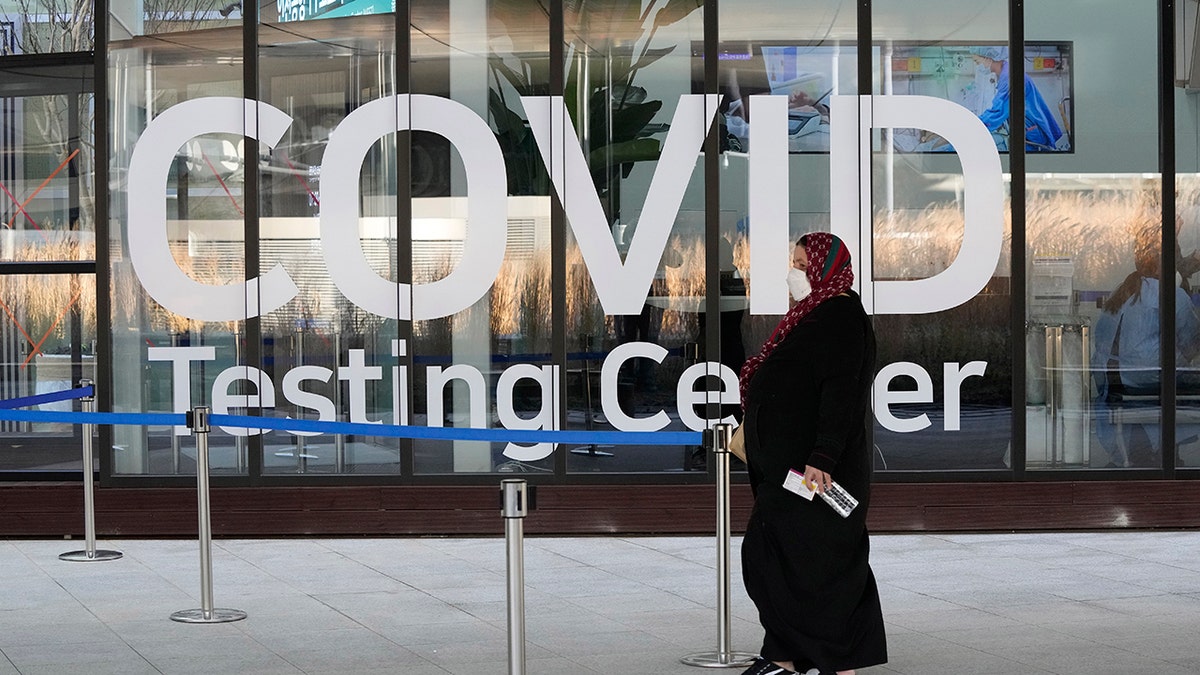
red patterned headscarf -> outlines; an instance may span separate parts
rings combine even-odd
[[[809,259],[806,274],[812,289],[810,294],[791,308],[779,323],[758,354],[749,358],[741,368],[739,386],[742,405],[745,406],[748,384],[759,367],[802,319],[821,303],[851,289],[854,278],[849,251],[841,239],[830,233],[814,232],[806,235],[800,239]]]

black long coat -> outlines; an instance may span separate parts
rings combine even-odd
[[[827,300],[811,311],[761,365],[747,387],[744,436],[755,505],[743,544],[743,573],[747,591],[758,607],[766,635],[761,656],[776,661],[795,661],[800,673],[812,665],[831,672],[886,662],[886,639],[876,583],[868,563],[869,543],[865,520],[869,504],[872,455],[867,430],[871,382],[875,366],[875,336],[857,295],[850,293]],[[802,474],[806,464],[826,471],[860,503],[847,519],[839,516],[818,497],[810,502],[781,488],[790,468]]]

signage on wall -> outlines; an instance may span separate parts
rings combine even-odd
[[[506,174],[503,154],[487,123],[467,107],[439,96],[403,94],[375,100],[350,113],[331,135],[322,161],[320,239],[328,272],[342,294],[356,307],[398,321],[432,319],[455,315],[484,297],[499,274],[507,238]],[[970,300],[986,285],[1000,259],[1002,240],[1002,177],[999,156],[990,134],[974,115],[951,101],[921,96],[833,96],[831,120],[831,228],[864,260],[871,260],[870,174],[869,130],[874,127],[916,127],[936,132],[954,145],[963,166],[965,228],[960,253],[948,269],[930,278],[908,281],[874,281],[863,264],[856,283],[869,313],[916,314],[947,310]],[[236,321],[270,313],[286,305],[300,290],[281,264],[246,282],[218,285],[198,283],[177,266],[169,249],[165,200],[168,174],[178,148],[197,136],[214,133],[242,134],[273,147],[293,120],[266,102],[213,96],[179,103],[152,120],[134,147],[128,171],[128,240],[130,263],[147,293],[166,309],[184,317],[208,321]],[[577,136],[564,121],[569,118],[562,97],[523,97],[527,117],[605,313],[612,315],[639,314],[644,305],[720,97],[713,95],[681,95],[624,262],[616,248]],[[469,219],[458,265],[440,280],[422,284],[397,283],[380,277],[369,265],[359,242],[359,172],[369,148],[386,135],[411,130],[431,132],[447,139],[459,151],[466,178]],[[788,308],[786,274],[790,261],[788,207],[787,98],[765,95],[754,97],[756,128],[749,151],[751,240],[750,314],[781,314]],[[699,430],[710,422],[695,416],[691,406],[707,402],[737,403],[736,373],[717,362],[690,367],[679,382],[679,417],[688,427]],[[611,423],[619,430],[657,431],[667,426],[665,411],[643,419],[627,416],[617,403],[616,368],[632,357],[662,361],[666,350],[651,343],[627,343],[608,356],[602,372],[602,406]],[[219,376],[213,394],[215,412],[234,406],[274,407],[274,388],[266,374],[250,366],[235,366]],[[532,419],[500,415],[507,428],[551,428],[558,375],[553,368],[518,364],[506,370],[509,395],[498,389],[498,408],[511,410],[511,385],[530,378],[542,385],[543,413]],[[173,362],[176,411],[187,411],[191,362],[215,359],[200,347],[152,348],[149,359]],[[332,420],[333,403],[298,388],[305,379],[330,380],[332,370],[302,365],[285,374],[282,391],[289,402]],[[367,421],[354,393],[382,375],[382,366],[366,366],[364,350],[350,350],[350,366],[338,369],[337,378],[351,382],[351,421]],[[948,388],[969,375],[982,375],[986,363],[973,362],[954,370],[958,379],[947,377],[947,429],[957,428],[957,392]],[[460,379],[483,386],[484,377],[469,364],[455,364],[427,379],[432,383]],[[393,366],[394,423],[407,423],[402,366]],[[888,392],[888,380],[876,383],[876,406],[882,424],[892,429],[886,406],[908,392]],[[553,449],[510,446],[505,455],[526,461],[547,456]],[[259,396],[227,395],[228,386],[240,378],[261,384]],[[691,386],[706,374],[719,374],[724,391],[694,393]],[[405,344],[397,340],[392,356],[404,356]],[[482,425],[483,405],[470,407]],[[441,416],[430,414],[430,424],[441,425]]]
[[[352,16],[395,13],[395,0],[275,0],[279,23]]]

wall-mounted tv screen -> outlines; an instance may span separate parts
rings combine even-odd
[[[829,152],[829,96],[857,94],[857,51],[853,44],[753,43],[723,43],[718,51],[719,91],[723,96],[719,118],[722,151],[746,152],[751,124],[750,96],[762,93],[789,97],[788,144],[791,153]],[[953,101],[974,112],[991,133],[999,151],[1008,152],[1010,132],[1009,50],[1004,43],[976,43],[931,45],[896,43],[871,48],[879,80],[874,89],[877,93],[933,96]],[[1052,153],[1072,152],[1072,54],[1070,42],[1038,42],[1025,44],[1025,144],[1027,152]],[[897,150],[904,152],[950,152],[954,149],[938,135],[919,129],[892,129],[883,136]],[[702,44],[693,44],[696,67],[692,90],[703,92]]]
[[[972,111],[990,131],[999,151],[1006,152],[1010,149],[1010,65],[1009,50],[1006,44],[943,44],[936,46],[894,45],[883,55],[882,74],[884,93],[933,96],[953,101]],[[1031,153],[1072,152],[1072,45],[1068,42],[1026,43],[1024,52],[1025,150]],[[927,131],[912,129],[895,129],[889,134],[895,148],[911,152],[952,152],[945,140]]]
[[[854,44],[823,43],[811,45],[756,43],[723,43],[718,51],[719,92],[723,95],[718,122],[721,128],[721,150],[744,152],[748,150],[751,113],[750,96],[765,94],[787,96],[789,100],[788,145],[791,153],[829,152],[829,96],[857,93],[857,53]],[[697,70],[693,82],[693,91],[703,92],[702,42],[693,45]]]

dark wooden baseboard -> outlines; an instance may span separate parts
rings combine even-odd
[[[887,483],[874,486],[869,525],[874,532],[966,531],[1018,531],[1090,529],[1200,528],[1200,481],[1121,481],[1096,482],[978,483]],[[502,535],[498,487],[468,486],[296,487],[214,488],[211,494],[211,518],[215,537],[333,536]],[[536,506],[525,520],[526,533],[571,535],[710,534],[715,531],[715,487],[708,485],[544,485],[537,487]],[[96,493],[96,528],[99,537],[185,537],[197,534],[196,491],[188,488],[97,488]],[[80,536],[83,530],[83,490],[78,483],[0,483],[0,536],[31,537]],[[735,485],[731,496],[733,533],[741,533],[751,509],[751,496],[747,485]]]

